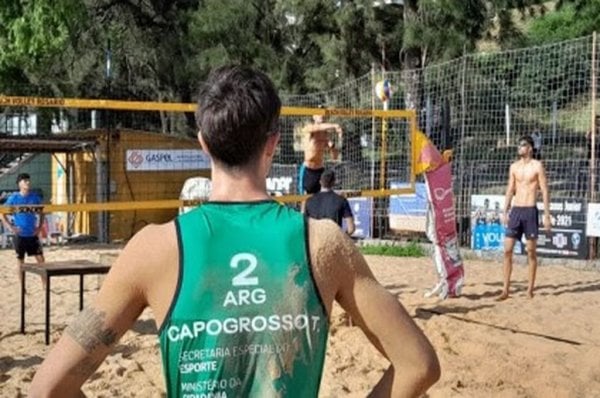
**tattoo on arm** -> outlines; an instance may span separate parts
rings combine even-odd
[[[75,320],[65,331],[88,353],[92,352],[101,345],[108,347],[116,342],[117,334],[115,331],[109,328],[104,328],[104,324],[106,317],[106,313],[93,308],[89,308],[83,310]]]

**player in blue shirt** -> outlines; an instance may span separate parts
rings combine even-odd
[[[25,255],[34,256],[38,263],[44,263],[44,259],[42,247],[38,235],[42,227],[44,218],[43,213],[37,213],[31,208],[24,207],[19,209],[11,215],[12,220],[9,220],[6,214],[2,214],[2,219],[7,229],[14,234],[14,247],[17,254],[18,266],[17,270],[19,277],[19,281],[21,281],[21,267],[24,263]],[[19,192],[11,194],[5,202],[5,206],[41,205],[41,199],[36,193],[31,191],[30,186],[31,183],[29,174],[23,173],[18,175],[16,182],[19,188]]]

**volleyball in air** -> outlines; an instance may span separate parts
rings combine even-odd
[[[390,83],[388,80],[384,80],[378,82],[375,87],[375,91],[376,95],[382,102],[386,102],[387,101],[391,98],[392,94],[392,88]]]

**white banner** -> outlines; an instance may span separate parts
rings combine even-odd
[[[126,151],[126,171],[163,171],[186,170],[203,170],[210,169],[210,159],[208,155],[201,150],[181,149],[156,150],[154,149],[135,149]]]
[[[586,236],[600,237],[600,203],[588,203],[587,219],[586,224]]]

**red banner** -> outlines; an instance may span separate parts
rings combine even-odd
[[[464,282],[464,268],[458,245],[456,225],[456,218],[452,186],[451,163],[445,163],[434,170],[425,172],[430,206],[428,213],[428,226],[427,230],[428,236],[434,245],[434,259],[437,271],[440,277],[440,282],[428,295],[438,294],[442,298],[459,296]]]

